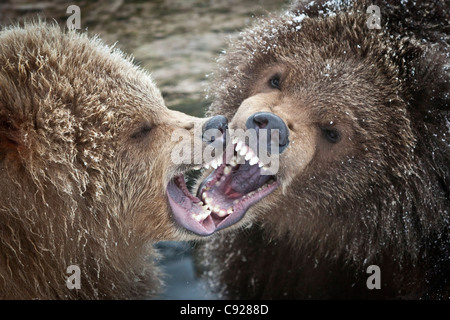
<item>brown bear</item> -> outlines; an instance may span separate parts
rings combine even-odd
[[[171,161],[174,148],[189,147],[199,139],[200,149],[195,149],[191,156],[196,156],[213,138],[202,144],[202,129],[224,130],[226,123],[223,117],[214,117],[207,121],[167,109],[159,91],[148,73],[133,64],[132,60],[120,51],[104,44],[97,38],[90,38],[85,34],[63,30],[56,25],[35,21],[3,28],[0,36],[0,299],[96,299],[149,297],[157,291],[161,283],[160,273],[153,260],[159,256],[151,244],[160,240],[184,240],[194,238],[183,226],[203,235],[214,232],[214,224],[206,230],[195,218],[204,213],[201,201],[187,192],[183,173],[194,166],[193,162],[176,163]],[[172,134],[177,130],[184,132],[189,139],[180,140]]]
[[[279,170],[271,176],[263,175],[267,163],[260,163],[257,150],[231,135],[235,151],[233,157],[245,156],[245,162],[231,161],[231,173],[217,186],[211,183],[202,183],[200,194],[206,193],[210,203],[235,204],[231,211],[239,213],[240,228],[231,233],[217,235],[204,245],[200,255],[211,287],[223,297],[237,299],[372,299],[448,299],[450,295],[450,128],[449,101],[449,10],[444,1],[306,1],[296,2],[286,12],[259,18],[256,25],[244,31],[220,59],[211,88],[211,114],[222,114],[231,119],[230,129],[277,129],[278,135]],[[221,181],[224,169],[220,166],[207,180]]]

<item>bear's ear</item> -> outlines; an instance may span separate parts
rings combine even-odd
[[[410,70],[409,79],[410,96],[413,98],[410,102],[413,111],[423,114],[433,110],[450,110],[449,91],[450,93],[450,77],[449,72],[450,66],[446,58],[446,53],[435,49],[430,49],[423,53]]]

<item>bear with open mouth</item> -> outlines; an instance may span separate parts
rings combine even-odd
[[[263,176],[258,151],[244,140],[231,136],[224,158],[244,156],[243,164],[229,167],[222,164],[200,184],[200,193],[220,217],[239,212],[240,222],[234,225],[235,232],[217,235],[205,244],[200,254],[210,286],[223,297],[238,299],[302,299],[355,298],[448,299],[450,295],[450,161],[449,70],[449,10],[444,1],[316,1],[297,1],[285,13],[259,18],[254,26],[241,33],[220,58],[210,93],[213,98],[210,114],[222,114],[230,119],[229,130],[248,130],[275,129],[278,134],[279,169],[272,175]],[[378,283],[375,287],[369,282],[371,266],[378,266]],[[269,139],[258,141],[265,146]]]
[[[199,147],[189,154],[195,159],[213,139],[204,140],[203,131],[216,130],[217,140],[228,123],[222,115],[203,120],[166,108],[162,96],[148,73],[135,65],[123,52],[105,45],[97,38],[73,31],[62,30],[58,25],[35,21],[2,28],[0,34],[0,299],[105,299],[147,298],[156,294],[161,286],[161,274],[154,261],[159,255],[151,244],[163,240],[186,240],[198,238],[184,228],[178,221],[189,221],[189,225],[201,230],[199,222],[191,217],[201,213],[201,207],[193,197],[184,196],[184,173],[196,166],[192,160],[177,164],[174,149],[185,146],[189,149],[194,142]],[[187,139],[179,141],[176,131],[181,131]]]

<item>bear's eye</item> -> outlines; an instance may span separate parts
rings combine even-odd
[[[336,143],[340,141],[341,136],[338,130],[334,129],[324,128],[322,130],[324,136],[328,141],[332,143]]]
[[[281,82],[280,75],[276,74],[277,75],[272,76],[269,81],[269,85],[273,88],[278,89],[280,89]]]
[[[145,137],[151,132],[152,128],[149,124],[144,124],[134,133],[131,136],[132,139],[136,139],[137,140],[141,139]]]

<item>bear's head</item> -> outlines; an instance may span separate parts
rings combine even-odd
[[[274,15],[259,20],[256,26],[243,32],[220,59],[211,93],[214,100],[210,114],[223,114],[230,119],[230,142],[226,156],[228,166],[211,173],[200,192],[214,206],[231,207],[229,213],[245,223],[256,221],[273,236],[287,235],[294,241],[300,243],[316,242],[329,250],[346,246],[351,255],[362,257],[361,248],[370,246],[375,250],[384,245],[414,246],[422,236],[442,229],[448,212],[448,162],[449,158],[448,115],[448,75],[444,66],[447,53],[439,46],[428,49],[412,36],[398,41],[399,26],[387,23],[384,31],[369,28],[364,4],[336,13],[327,10],[328,3],[309,9],[302,4],[279,16]],[[255,147],[232,132],[238,130],[254,130],[259,140]],[[273,161],[263,161],[261,149],[269,150]]]
[[[147,244],[160,240],[183,240],[193,238],[182,226],[194,229],[200,234],[209,234],[215,229],[205,229],[196,216],[203,212],[199,199],[189,195],[182,174],[194,166],[193,158],[197,157],[207,143],[202,143],[202,131],[206,128],[219,129],[227,125],[222,116],[207,120],[196,118],[166,108],[162,96],[148,73],[133,64],[132,60],[121,52],[83,34],[63,31],[57,26],[39,22],[28,22],[23,27],[13,26],[0,31],[0,275],[6,285],[1,285],[0,296],[10,298],[91,297],[132,297],[145,282],[152,282],[151,289],[159,282],[156,268],[148,267],[147,255],[153,251]],[[65,284],[66,270],[72,264],[81,268],[82,290],[69,291]],[[174,150],[186,150],[184,161],[178,161]]]

